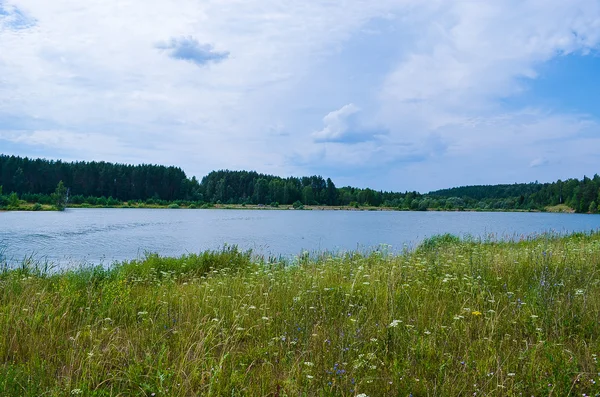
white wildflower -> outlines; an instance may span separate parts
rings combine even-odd
[[[393,327],[393,328],[397,327],[401,322],[402,324],[402,320],[393,320],[389,325],[389,327]]]

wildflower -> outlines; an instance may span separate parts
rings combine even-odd
[[[482,314],[481,312],[476,310],[477,311],[472,311],[472,313],[471,314],[475,316],[481,316]]]
[[[310,362],[304,362],[304,365],[311,367],[314,366],[314,363]]]
[[[512,377],[513,377],[517,374],[513,373],[508,373],[507,376]]]
[[[73,395],[79,395],[83,394],[83,391],[80,389],[73,389],[70,394]]]
[[[311,375],[307,375],[305,376],[309,379],[313,379],[315,377]]]
[[[397,327],[401,322],[402,324],[402,320],[393,320],[389,325],[389,327],[393,327],[393,328]]]

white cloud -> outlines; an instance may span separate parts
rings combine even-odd
[[[527,89],[526,80],[536,77],[542,64],[564,54],[583,54],[598,48],[600,41],[600,3],[594,0],[509,0],[500,2],[389,0],[351,0],[343,4],[314,1],[283,2],[271,0],[147,1],[86,0],[11,0],[3,3],[13,21],[26,18],[29,26],[17,29],[0,20],[0,140],[24,145],[29,144],[87,158],[167,163],[171,162],[198,176],[215,168],[246,168],[285,175],[318,172],[334,178],[339,170],[354,168],[356,184],[394,189],[435,187],[434,178],[426,178],[434,167],[443,176],[481,158],[495,159],[499,150],[506,150],[516,160],[501,171],[486,170],[485,162],[458,177],[447,175],[458,183],[489,177],[491,183],[529,168],[524,177],[553,179],[553,167],[565,154],[556,147],[578,147],[582,136],[598,133],[598,121],[588,114],[562,114],[539,108],[507,108],[503,102]],[[569,170],[580,174],[593,163],[590,151],[585,157],[574,155]],[[11,135],[1,133],[6,116],[23,124],[4,127]],[[546,167],[528,167],[534,158],[549,159]],[[191,62],[176,62],[156,47],[159,42],[172,56]],[[214,60],[209,67],[197,67],[210,59]],[[193,38],[182,44],[180,37]],[[361,52],[373,48],[368,57]]]
[[[350,129],[350,124],[351,122],[350,117],[361,111],[358,107],[351,103],[350,103],[337,110],[331,112],[326,115],[323,120],[325,128],[312,134],[314,138],[318,141],[338,140],[344,137]]]
[[[359,121],[359,116],[361,109],[351,103],[329,113],[322,119],[325,126],[322,130],[313,132],[312,136],[315,142],[335,142],[352,144],[375,140],[388,134],[388,131],[380,127],[367,126]]]

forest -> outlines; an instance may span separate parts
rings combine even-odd
[[[180,167],[144,164],[140,165],[119,164],[104,162],[69,162],[4,155],[0,155],[0,208],[11,209],[21,201],[29,203],[50,205],[56,201],[57,187],[62,181],[61,189],[66,188],[66,205],[110,207],[133,203],[164,206],[171,205],[196,207],[216,204],[247,205],[293,206],[297,208],[307,205],[365,207],[383,207],[401,210],[496,210],[500,211],[521,210],[526,211],[537,210],[544,211],[551,207],[559,206],[580,213],[596,213],[600,194],[600,178],[597,174],[590,178],[561,180],[551,183],[539,183],[468,186],[439,190],[424,194],[414,191],[397,192],[379,191],[368,188],[337,187],[331,179],[320,176],[290,177],[285,178],[248,171],[223,170],[210,172],[199,181],[196,177],[189,178]]]

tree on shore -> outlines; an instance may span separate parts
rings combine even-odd
[[[63,181],[61,180],[58,184],[55,191],[52,195],[53,202],[58,211],[62,211],[65,209],[67,202],[67,189],[64,185]]]
[[[18,193],[13,192],[9,195],[8,202],[8,207],[14,209],[19,207],[19,198],[17,194]]]

